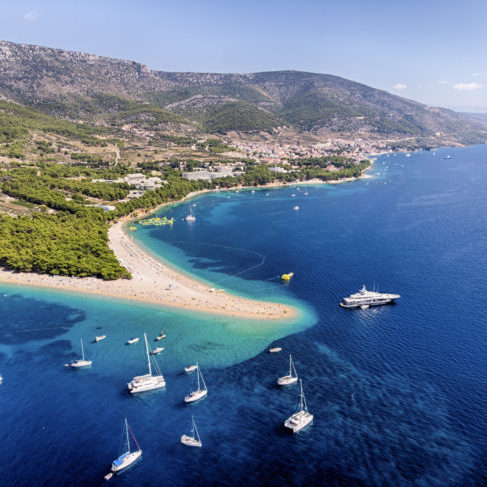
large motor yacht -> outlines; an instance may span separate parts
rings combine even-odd
[[[375,306],[382,305],[394,302],[397,299],[401,297],[398,294],[382,293],[367,290],[364,284],[362,289],[357,293],[351,295],[345,298],[340,302],[340,306],[347,308],[352,308],[356,307],[367,308],[370,306]]]

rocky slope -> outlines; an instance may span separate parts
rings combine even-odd
[[[180,123],[192,123],[209,132],[270,130],[274,127],[285,125],[300,131],[335,133],[360,133],[364,135],[432,137],[440,135],[461,142],[480,142],[487,138],[485,125],[468,115],[420,104],[362,84],[331,75],[288,71],[241,74],[193,73],[174,73],[151,70],[143,64],[88,54],[2,41],[0,45],[0,97],[39,108],[45,112],[67,118],[105,117],[127,107],[131,113],[157,113],[157,117]]]

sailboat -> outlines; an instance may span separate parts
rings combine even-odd
[[[277,383],[281,386],[290,385],[295,383],[298,381],[298,377],[292,358],[291,353],[289,356],[289,374],[285,376],[279,377]]]
[[[190,214],[186,216],[185,220],[188,222],[195,222],[196,220],[191,204],[190,207]]]
[[[198,401],[207,395],[208,391],[204,380],[198,362],[197,365],[197,390],[191,392],[190,394],[186,395],[184,401],[187,403]],[[203,390],[201,387],[201,382],[203,385]]]
[[[142,450],[138,444],[136,439],[128,425],[126,417],[125,422],[124,431],[126,435],[126,446],[127,450],[123,453],[112,463],[111,470],[113,473],[117,473],[125,469],[131,465],[142,456]],[[138,448],[139,449],[131,452],[129,432]]]
[[[80,340],[81,346],[82,358],[80,359],[73,359],[69,364],[65,364],[66,367],[79,368],[88,367],[92,365],[92,361],[90,360],[85,360],[83,342],[81,338]]]
[[[306,400],[304,394],[302,383],[302,381],[300,378],[300,402],[298,411],[292,415],[284,422],[284,426],[289,429],[296,433],[311,423],[313,419],[313,415],[308,411]]]
[[[192,417],[192,423],[191,434],[190,436],[185,434],[184,433],[181,437],[181,443],[188,446],[195,447],[202,447],[202,442],[197,429],[193,415]]]
[[[152,374],[151,359],[149,352],[147,338],[146,333],[144,333],[144,337],[148,367],[148,374],[143,375],[134,377],[131,382],[127,384],[129,390],[131,394],[149,391],[165,387],[166,383],[164,378],[159,368],[155,358],[153,358],[154,363],[155,375]]]

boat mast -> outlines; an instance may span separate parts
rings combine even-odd
[[[198,371],[200,378],[201,376],[201,381],[203,382],[204,390],[207,390],[207,387],[201,372],[198,364]],[[199,386],[198,384],[198,388],[199,390]],[[199,385],[199,380],[198,383]]]
[[[193,430],[193,438],[196,434],[197,441],[200,442],[201,442],[199,434],[195,423],[194,416],[192,416]]]
[[[294,363],[291,358],[291,354],[290,356],[290,363],[292,364],[292,371],[290,370],[290,374],[292,377],[292,372],[293,370],[294,371],[294,375],[297,379],[298,376]]]
[[[308,410],[306,401],[304,393],[302,384],[302,380],[300,379],[301,396],[300,399],[300,410],[303,411],[303,410],[306,411]]]
[[[148,345],[146,333],[144,333],[144,337],[145,341],[146,352],[148,363],[149,375],[152,375],[151,366],[150,357],[148,349]]]
[[[80,339],[81,347],[82,354],[82,358],[83,362],[85,360],[84,353],[83,343],[82,339]]]
[[[197,367],[197,390],[200,391],[200,371],[198,362],[196,363]]]
[[[125,427],[126,431],[127,447],[127,452],[131,453],[130,452],[130,446],[129,435],[129,431],[128,427],[127,418],[125,418]]]
[[[289,358],[289,376],[292,376],[292,357],[290,353]]]

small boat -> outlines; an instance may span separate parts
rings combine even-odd
[[[295,194],[291,194],[291,197],[295,197],[296,195]]]
[[[139,337],[136,337],[129,339],[127,342],[128,345],[131,345],[137,343],[140,339]]]
[[[162,352],[166,348],[162,347],[158,347],[154,348],[151,352],[152,355],[156,355]]]
[[[118,473],[130,466],[142,456],[142,450],[138,444],[136,439],[127,423],[127,419],[125,419],[124,431],[126,434],[125,442],[126,444],[126,451],[120,455],[117,459],[113,461],[111,468],[112,473]],[[138,448],[139,450],[131,451],[129,432]]]
[[[307,192],[305,192],[304,195],[309,195],[309,193]]]
[[[269,196],[271,194],[269,193],[265,193],[265,196]]]
[[[202,447],[202,442],[197,429],[196,426],[195,421],[193,415],[192,418],[192,422],[191,435],[182,434],[181,439],[181,443],[187,446],[196,447]]]
[[[404,155],[407,157],[411,157],[411,155],[412,154],[408,153]]]
[[[96,336],[94,340],[95,343],[97,343],[105,339],[106,339],[106,335],[102,335],[100,336]]]
[[[294,208],[293,209],[297,211],[301,209],[300,208],[299,206],[294,206]]]
[[[155,340],[155,341],[159,341],[167,337],[167,335],[166,334],[162,334],[162,333],[156,337]]]
[[[4,383],[3,382],[3,377],[4,376],[0,375],[0,384]]]
[[[251,193],[255,193],[255,190],[252,190]]]
[[[302,381],[300,378],[300,401],[298,411],[292,415],[284,422],[284,426],[289,429],[294,433],[297,433],[308,425],[313,421],[313,416],[308,410],[306,402],[302,385]]]
[[[188,403],[195,402],[207,396],[208,391],[199,366],[197,362],[196,366],[197,366],[196,373],[197,371],[197,389],[189,394],[185,396],[184,402]],[[201,389],[201,382],[203,386]]]
[[[269,348],[269,353],[277,353],[282,351],[282,348],[280,347]]]
[[[443,158],[446,159],[452,159],[452,156],[451,155],[447,155]]]
[[[190,208],[190,214],[186,216],[185,220],[188,222],[195,222],[196,220],[192,207],[191,205]]]
[[[162,388],[166,386],[165,380],[159,368],[156,359],[152,358],[154,367],[156,374],[152,375],[151,358],[149,354],[146,332],[144,336],[148,368],[148,374],[134,377],[127,385],[130,393],[132,394],[150,391]]]
[[[199,367],[196,365],[191,365],[184,368],[184,369],[186,373],[190,373],[197,369]]]
[[[285,376],[279,377],[277,382],[279,386],[283,386],[295,384],[298,380],[298,376],[293,362],[291,354],[289,356],[289,374]]]
[[[107,475],[105,475],[104,479],[108,481],[109,480],[113,477],[113,473],[112,472],[108,473]]]
[[[287,273],[281,275],[281,279],[284,281],[290,281],[294,275],[294,273],[292,272],[290,273],[285,274]]]
[[[80,340],[81,346],[82,358],[80,359],[76,359],[72,360],[69,364],[65,364],[66,367],[76,368],[80,368],[89,367],[92,365],[92,361],[88,360],[85,360],[83,342],[81,338]]]

